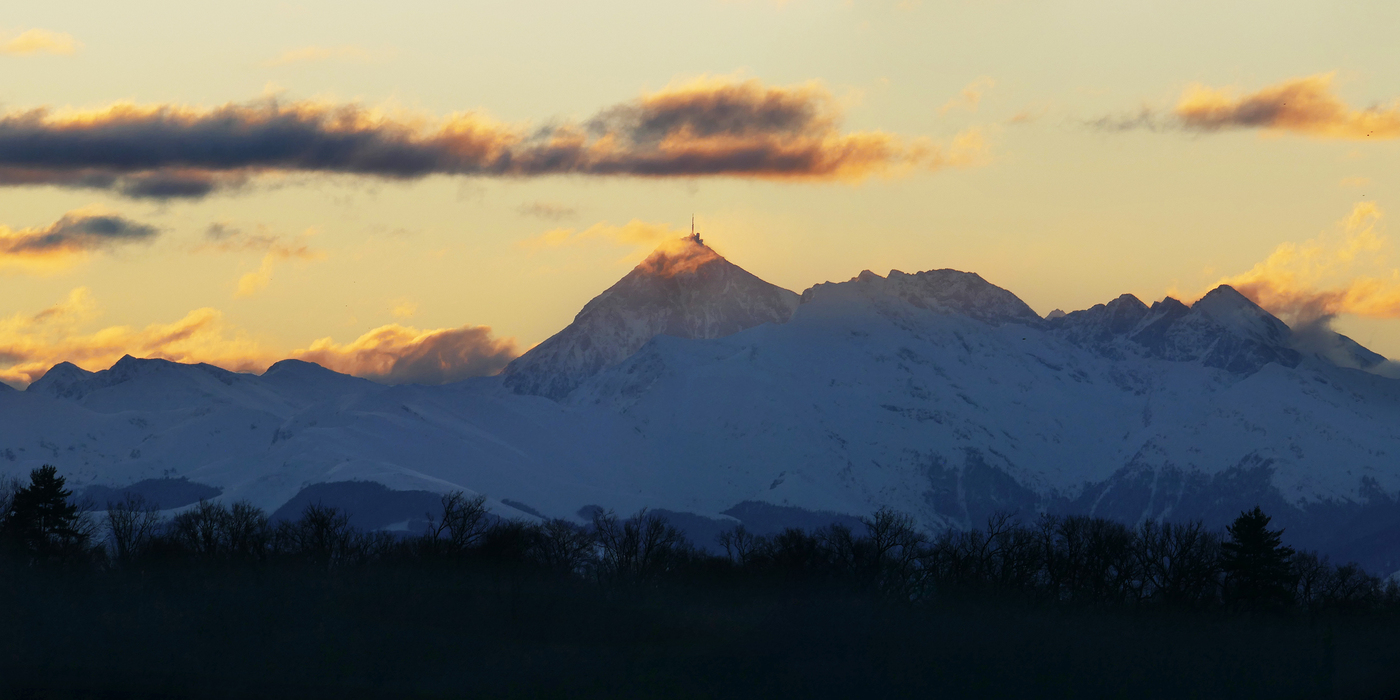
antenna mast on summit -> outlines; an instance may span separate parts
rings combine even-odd
[[[692,214],[692,222],[690,238],[694,243],[703,245],[702,241],[699,234],[695,229],[695,218]]]

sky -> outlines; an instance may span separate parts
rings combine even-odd
[[[1387,357],[1400,357],[1400,97],[1392,28],[1400,25],[1400,4],[1389,2],[783,0],[428,2],[52,2],[8,8],[0,23],[0,381],[22,388],[60,360],[101,370],[126,353],[254,371],[291,356],[387,382],[441,382],[490,373],[554,332],[660,243],[688,231],[692,213],[709,246],[765,280],[796,291],[870,271],[960,268],[1014,292],[1040,313],[1087,308],[1129,292],[1150,303],[1170,295],[1188,302],[1227,282],[1292,324],[1323,321]]]

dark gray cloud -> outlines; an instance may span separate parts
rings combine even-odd
[[[0,258],[37,258],[61,256],[114,247],[119,245],[153,240],[159,233],[157,228],[115,215],[72,212],[46,227],[17,230],[0,229]]]
[[[243,185],[251,178],[266,172],[334,173],[397,179],[418,178],[435,174],[519,177],[561,174],[651,176],[726,176],[760,178],[857,179],[902,166],[958,164],[927,143],[907,144],[897,136],[878,132],[841,133],[839,111],[828,93],[816,86],[769,87],[753,80],[742,82],[707,80],[666,89],[604,110],[583,123],[563,123],[528,131],[469,113],[431,124],[350,106],[266,101],[201,110],[169,106],[144,107],[124,106],[74,116],[56,115],[42,109],[0,114],[0,185],[37,185],[106,189],[132,198],[194,198]]]

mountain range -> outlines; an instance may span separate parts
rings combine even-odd
[[[414,529],[441,492],[460,489],[487,495],[493,512],[506,517],[586,519],[595,508],[661,510],[705,546],[717,531],[741,522],[757,532],[855,519],[886,505],[907,512],[929,531],[976,527],[996,512],[1100,515],[1125,522],[1202,520],[1217,528],[1257,504],[1286,528],[1285,540],[1387,574],[1400,571],[1400,385],[1391,362],[1341,335],[1315,328],[1295,330],[1226,285],[1190,305],[1168,298],[1148,305],[1129,294],[1089,309],[1041,317],[1013,294],[974,274],[952,270],[865,272],[846,282],[816,284],[799,295],[757,279],[694,238],[666,244],[583,308],[571,324],[511,363],[502,374],[440,386],[385,386],[290,359],[259,375],[129,356],[97,373],[62,362],[23,391],[0,391],[0,474],[17,475],[49,462],[98,504],[126,492],[145,493],[169,510],[203,499],[245,500],[285,516],[314,500],[348,508],[364,528]]]

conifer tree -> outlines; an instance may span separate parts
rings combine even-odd
[[[0,521],[3,538],[21,557],[36,561],[48,561],[62,558],[83,550],[90,535],[83,527],[77,506],[69,501],[72,491],[64,488],[65,478],[57,475],[56,467],[46,465],[31,471],[29,484],[15,492],[10,500],[9,508]]]
[[[1221,544],[1221,566],[1226,576],[1226,594],[1235,602],[1245,605],[1275,606],[1286,605],[1292,601],[1296,583],[1290,562],[1295,550],[1280,543],[1283,530],[1268,530],[1271,519],[1257,505],[1253,510],[1244,512],[1227,528],[1229,539]]]

